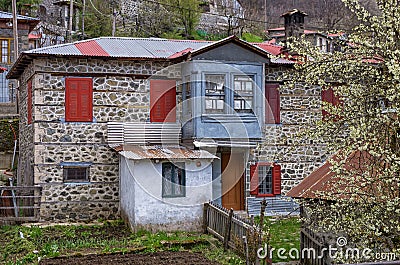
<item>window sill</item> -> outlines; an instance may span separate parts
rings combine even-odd
[[[66,185],[73,186],[84,185],[88,185],[93,184],[89,181],[78,181],[72,182],[74,181],[68,182],[70,181],[64,181],[63,184]]]
[[[97,119],[95,118],[92,119],[92,121],[66,121],[65,118],[61,118],[60,121],[62,123],[77,124],[88,124],[97,123]]]
[[[255,114],[242,113],[239,113],[235,114],[202,114],[200,119],[204,122],[214,123],[227,122],[237,123],[238,122],[250,122],[248,123],[258,122],[257,118]]]
[[[164,199],[177,198],[184,198],[187,196],[185,195],[169,195],[171,196],[167,195],[162,195],[163,200]]]
[[[274,197],[278,195],[276,194],[259,194],[257,195],[253,195],[257,198],[272,197]]]

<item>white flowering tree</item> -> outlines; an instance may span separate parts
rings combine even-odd
[[[296,65],[297,70],[292,80],[296,82],[301,81],[310,85],[318,85],[324,90],[332,89],[338,100],[336,105],[323,102],[323,107],[327,112],[324,118],[318,120],[307,134],[318,139],[323,139],[330,154],[335,154],[331,169],[336,174],[318,195],[322,200],[307,202],[310,210],[309,224],[315,229],[325,232],[345,235],[350,243],[360,248],[370,248],[377,252],[400,252],[400,128],[399,120],[400,96],[400,0],[376,0],[379,11],[379,15],[372,15],[355,0],[342,0],[358,17],[360,24],[349,33],[348,41],[342,44],[342,52],[325,53],[303,40],[292,41],[289,45],[291,51],[303,56],[297,58],[303,62]],[[361,259],[375,260],[376,256],[372,254]]]

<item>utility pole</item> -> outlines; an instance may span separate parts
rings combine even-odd
[[[116,1],[112,0],[112,13],[113,17],[112,26],[112,34],[113,38],[115,36],[116,28],[116,17],[115,2]]]
[[[82,8],[82,39],[86,38],[84,37],[85,35],[84,30],[85,32],[85,0],[82,0],[83,7]]]
[[[70,4],[69,17],[69,42],[72,42],[72,31],[73,15],[73,0],[70,0]]]
[[[264,15],[265,15],[264,19],[265,27],[265,34],[266,34],[268,29],[267,18],[267,0],[265,0],[265,11],[264,9],[265,13]]]
[[[13,20],[13,27],[14,45],[14,63],[17,59],[19,54],[18,47],[18,28],[17,15],[16,0],[12,0],[12,4]]]

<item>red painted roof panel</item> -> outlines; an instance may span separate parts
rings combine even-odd
[[[81,55],[98,56],[111,56],[95,41],[97,40],[91,40],[89,41],[76,43],[75,45],[78,50],[83,54]]]

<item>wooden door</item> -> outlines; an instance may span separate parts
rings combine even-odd
[[[244,210],[244,153],[222,153],[221,158],[222,182],[222,206],[228,209],[240,210]]]

